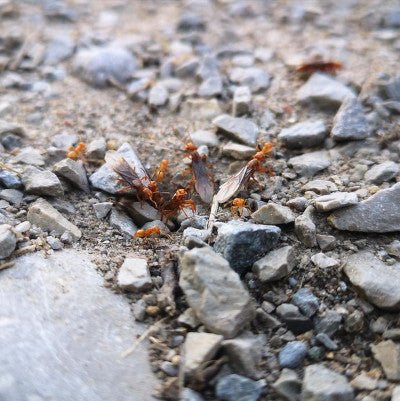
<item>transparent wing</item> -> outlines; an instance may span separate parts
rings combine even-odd
[[[239,192],[242,187],[250,178],[248,166],[246,165],[237,173],[229,177],[226,182],[221,185],[218,192],[216,195],[217,202],[221,204],[228,201]]]

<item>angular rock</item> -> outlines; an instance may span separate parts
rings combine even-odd
[[[337,186],[332,182],[330,181],[317,179],[309,182],[302,187],[301,189],[303,192],[312,191],[317,193],[321,195],[325,195],[338,190]]]
[[[400,401],[400,385],[397,385],[394,389],[392,393],[392,396],[391,401]]]
[[[376,344],[371,345],[371,349],[375,359],[381,364],[387,379],[396,381],[400,380],[400,345],[395,343],[391,340],[386,340],[388,341],[383,341]]]
[[[262,206],[256,211],[251,215],[252,219],[257,223],[264,224],[286,224],[294,222],[295,216],[291,209],[285,206],[271,202],[268,202],[268,204]]]
[[[313,325],[311,320],[302,314],[300,312],[298,307],[292,304],[282,304],[278,306],[276,311],[278,315],[283,319],[285,323],[288,327],[290,331],[297,335],[308,331],[313,329]]]
[[[7,224],[0,224],[0,260],[4,259],[10,256],[15,249],[17,241],[16,235],[14,233],[11,226]]]
[[[337,343],[330,338],[326,333],[319,333],[315,336],[315,340],[329,350],[334,351],[338,349],[338,347]]]
[[[213,124],[222,132],[232,137],[236,140],[247,145],[252,146],[256,146],[259,130],[258,126],[250,120],[244,118],[232,117],[226,114],[224,114],[217,117],[213,120]]]
[[[336,238],[334,236],[321,234],[317,234],[316,237],[318,245],[319,246],[321,250],[325,251],[331,250],[333,249],[336,242]]]
[[[278,280],[290,274],[296,264],[296,259],[294,249],[292,246],[287,246],[274,250],[270,252],[265,256],[253,264],[253,271],[261,282],[269,282]]]
[[[386,248],[386,250],[388,254],[397,258],[400,259],[400,240],[393,240]]]
[[[198,130],[190,134],[190,137],[193,143],[198,147],[204,145],[210,147],[217,147],[219,144],[219,140],[217,136],[213,131],[203,130]]]
[[[347,206],[354,205],[358,203],[358,195],[354,192],[335,192],[328,195],[325,195],[315,198],[313,203],[315,207],[318,211],[326,212],[331,211],[342,208]]]
[[[192,119],[198,121],[208,121],[218,116],[221,112],[221,108],[218,102],[215,98],[210,99],[194,98],[190,98],[185,100],[181,107],[181,114],[183,117]]]
[[[364,371],[363,371],[358,375],[351,381],[351,385],[358,390],[367,390],[371,391],[377,388],[378,386],[378,381],[377,379],[370,376]]]
[[[213,334],[211,333],[192,332],[188,333],[183,347],[184,359],[183,369],[185,377],[189,379],[196,375],[196,373],[203,368],[205,363],[209,362],[215,355],[218,351],[221,345],[223,339],[222,335]]]
[[[50,196],[62,196],[64,193],[64,191],[60,181],[57,176],[53,173],[47,170],[40,170],[37,168],[32,166],[28,166],[24,171],[21,176],[22,182],[27,192],[33,194],[37,195]]]
[[[161,215],[159,211],[152,206],[147,203],[143,202],[131,202],[127,210],[129,214],[137,225],[141,226],[149,222],[156,220],[161,220]]]
[[[20,150],[13,160],[14,163],[23,163],[32,166],[44,166],[45,162],[43,157],[40,151],[37,149],[31,147],[27,147]]]
[[[313,221],[312,217],[315,210],[313,206],[308,206],[302,215],[297,217],[295,220],[295,231],[296,235],[303,244],[310,248],[317,245],[316,238],[316,227]]]
[[[204,401],[204,399],[200,394],[189,388],[184,388],[181,392],[180,396],[179,401]]]
[[[380,164],[375,165],[371,168],[365,173],[364,178],[367,182],[372,183],[378,185],[382,184],[383,182],[390,181],[398,175],[400,169],[398,164],[392,161],[387,161]]]
[[[263,381],[254,381],[243,376],[235,374],[231,374],[223,377],[218,380],[216,387],[216,394],[219,399],[225,401],[257,401],[261,395],[263,389],[265,385]]]
[[[204,80],[200,86],[198,91],[198,95],[202,97],[210,97],[217,96],[221,95],[223,89],[223,85],[222,80],[219,76],[208,77],[205,81]]]
[[[198,319],[211,331],[229,338],[234,337],[254,317],[254,307],[247,291],[243,286],[238,275],[232,270],[226,260],[208,248],[195,248],[185,253],[181,259],[181,271],[179,283],[186,296],[186,300],[194,311]]]
[[[89,183],[87,177],[86,171],[82,161],[66,158],[62,160],[54,165],[53,170],[57,175],[66,179],[71,182],[79,188],[85,192],[89,192]]]
[[[11,171],[6,170],[2,170],[0,167],[0,184],[7,188],[12,189],[18,189],[22,187],[22,183],[21,180],[17,174]]]
[[[361,251],[348,257],[344,270],[345,273],[353,285],[367,297],[368,301],[380,308],[389,310],[400,311],[400,294],[398,290],[400,283],[400,264],[391,265],[387,265],[374,256],[371,252]]]
[[[3,189],[5,190],[0,190],[0,199],[2,199],[8,201],[9,203],[18,207],[21,203],[24,195],[21,191],[14,189]]]
[[[28,221],[46,231],[55,233],[55,234],[60,236],[66,232],[69,233],[74,241],[78,240],[82,234],[78,227],[68,221],[65,217],[46,201],[40,198],[32,204],[29,208],[27,216]]]
[[[250,111],[251,103],[251,93],[250,89],[246,86],[240,86],[235,89],[233,97],[232,109],[232,113],[234,117],[240,116],[244,114],[246,114]]]
[[[335,268],[339,266],[340,265],[339,261],[333,258],[329,257],[323,253],[322,252],[317,254],[316,254],[311,257],[311,262],[312,260],[313,264],[322,269]]]
[[[245,145],[239,144],[233,142],[229,142],[223,146],[222,149],[222,154],[229,157],[239,160],[246,160],[250,158],[254,155],[256,151],[254,147],[250,147]]]
[[[304,315],[310,318],[318,311],[319,305],[319,299],[312,293],[310,289],[306,288],[300,288],[294,295],[292,299],[292,303],[297,306]]]
[[[111,226],[119,230],[123,234],[127,237],[131,237],[135,234],[138,229],[129,216],[124,212],[114,208],[112,208],[109,220]]]
[[[168,101],[169,95],[168,91],[162,83],[157,83],[157,84],[153,86],[149,92],[148,102],[150,106],[155,107],[160,107],[165,105]]]
[[[364,201],[344,209],[338,210],[329,216],[328,220],[336,229],[350,231],[380,233],[400,231],[400,182],[390,188],[382,190]]]
[[[299,341],[291,341],[285,345],[279,354],[279,364],[281,368],[289,368],[294,369],[301,365],[307,354],[307,346],[303,342]]]
[[[240,274],[245,272],[250,269],[254,262],[263,256],[275,246],[277,242],[281,232],[279,228],[275,226],[262,225],[245,222],[235,221],[231,221],[228,223],[224,224],[219,228],[217,237],[214,246],[215,251],[223,256],[229,263],[232,269]]]
[[[131,291],[135,292],[148,290],[152,286],[152,282],[146,259],[141,258],[127,257],[124,261],[118,272],[117,279],[117,283],[120,288],[125,291]]]
[[[301,401],[347,401],[354,401],[354,392],[346,377],[328,368],[321,364],[314,364],[305,368],[305,371],[301,396]]]
[[[106,151],[107,147],[105,138],[100,138],[92,141],[88,144],[86,152],[87,156],[89,160],[104,160]]]
[[[331,159],[327,151],[316,151],[314,152],[308,153],[290,158],[288,161],[289,166],[293,167],[296,173],[302,176],[309,177],[313,176],[319,172],[328,168],[331,164]]]
[[[254,93],[262,90],[266,90],[270,85],[271,77],[263,69],[256,67],[249,67],[245,68],[237,67],[230,72],[229,79],[233,82],[239,84],[242,86],[247,86],[253,94]]]
[[[100,219],[104,219],[108,214],[112,208],[113,204],[112,202],[100,202],[102,203],[97,203],[93,205],[94,210],[97,218]]]
[[[366,116],[363,111],[362,106],[358,99],[353,97],[345,99],[334,118],[331,135],[336,141],[351,140],[361,140],[366,138],[369,136],[370,132],[368,121]]]
[[[315,330],[319,333],[324,333],[328,335],[328,336],[332,336],[340,329],[342,320],[342,316],[337,312],[331,310],[327,310],[325,315],[321,317],[316,319],[315,324]]]
[[[44,63],[50,65],[55,65],[72,56],[75,49],[75,44],[69,36],[65,35],[61,35],[54,38],[47,46],[46,51],[44,57]]]
[[[350,89],[342,83],[327,75],[320,73],[314,73],[304,85],[299,90],[297,94],[298,102],[306,104],[310,103],[320,108],[325,108],[336,109],[341,105],[346,98],[354,98],[355,94],[353,90]]]
[[[301,389],[301,382],[298,377],[295,371],[285,368],[283,368],[281,374],[279,378],[273,385],[274,390],[281,396],[285,399],[289,401],[298,401],[300,397]]]
[[[323,120],[310,120],[301,122],[284,129],[279,133],[278,137],[287,148],[295,148],[312,147],[321,144],[324,140],[326,136],[326,128],[325,124]]]

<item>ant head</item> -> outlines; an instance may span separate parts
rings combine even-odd
[[[197,150],[196,144],[195,146],[192,142],[188,142],[185,146],[185,150],[189,152],[193,152]]]
[[[232,206],[241,207],[245,205],[245,199],[241,198],[234,198],[232,202]]]
[[[169,162],[170,161],[163,159],[160,164],[162,167],[167,168],[169,164]]]
[[[263,146],[261,150],[261,152],[265,155],[266,155],[272,151],[273,147],[272,143],[268,142],[266,142]]]
[[[179,198],[183,198],[187,196],[187,191],[184,189],[178,189],[175,194],[176,197]]]
[[[151,189],[147,188],[143,188],[142,192],[143,192],[144,195],[150,199],[152,197],[153,193],[153,191]]]

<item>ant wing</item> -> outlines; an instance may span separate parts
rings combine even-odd
[[[243,185],[247,183],[251,176],[251,172],[247,165],[246,165],[237,173],[229,177],[227,181],[221,185],[217,194],[216,193],[216,198],[219,204],[224,203],[228,201],[239,192]]]
[[[204,160],[200,159],[192,159],[192,167],[193,173],[195,180],[195,190],[199,195],[202,201],[209,204],[212,200],[214,193],[214,184],[211,176],[209,172],[206,164]]]
[[[122,157],[120,157],[113,165],[112,167],[115,173],[116,173],[120,176],[122,180],[126,182],[128,185],[136,187],[142,185],[141,181],[134,168],[132,168],[126,160]]]

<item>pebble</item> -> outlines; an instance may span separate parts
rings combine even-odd
[[[256,151],[254,147],[252,147],[232,142],[227,142],[222,148],[222,154],[237,160],[246,160],[250,158],[254,155]]]
[[[307,346],[303,342],[299,341],[291,341],[285,345],[283,349],[279,352],[279,364],[281,368],[289,368],[293,369],[300,366],[307,355]]]
[[[391,401],[400,401],[400,385],[396,385],[398,386],[395,386],[393,390],[392,395]]]
[[[329,194],[332,192],[338,191],[336,184],[330,181],[317,179],[318,180],[314,180],[310,181],[301,188],[302,192],[312,191],[321,195],[324,195]]]
[[[275,246],[279,238],[281,231],[278,227],[274,226],[255,224],[247,222],[235,221],[231,221],[219,227],[217,237],[214,246],[215,251],[223,256],[229,263],[232,269],[241,274],[249,270],[258,259],[263,256]]]
[[[378,233],[393,232],[400,231],[400,202],[397,201],[400,199],[400,182],[390,188],[381,190],[366,200],[348,208],[335,211],[327,220],[337,229],[349,231]]]
[[[3,189],[5,190],[0,190],[0,199],[3,199],[16,206],[16,207],[20,206],[21,203],[23,198],[23,192],[20,191],[15,189]]]
[[[308,207],[309,203],[309,201],[304,197],[295,197],[297,198],[293,198],[287,201],[286,205],[300,212],[302,212]]]
[[[387,253],[392,256],[396,257],[396,258],[400,259],[400,240],[394,240],[385,248]]]
[[[273,224],[271,225],[280,224],[286,224],[294,222],[296,217],[290,208],[276,203],[268,202],[267,204],[262,206],[256,211],[251,215],[252,219],[257,223],[264,224]]]
[[[223,87],[222,79],[218,76],[212,76],[203,81],[198,90],[198,95],[201,97],[210,97],[222,95]]]
[[[236,117],[246,114],[250,111],[252,98],[250,89],[246,86],[238,86],[234,91],[232,105],[232,115]]]
[[[254,263],[253,267],[253,271],[261,282],[269,282],[278,280],[287,276],[291,273],[296,264],[296,258],[293,246],[284,246],[284,247],[274,250],[270,252],[265,256]]]
[[[64,193],[64,191],[60,181],[56,175],[50,171],[46,170],[40,170],[33,166],[29,166],[22,172],[21,179],[27,193],[38,195],[49,196],[62,196]]]
[[[230,374],[219,379],[216,386],[216,394],[219,399],[225,401],[257,401],[261,395],[262,392],[265,385],[264,381],[254,381],[243,376],[235,374]]]
[[[174,377],[178,375],[178,370],[172,363],[168,361],[165,361],[160,364],[160,370],[164,372],[166,374],[171,377]]]
[[[300,334],[313,329],[313,325],[310,319],[305,316],[301,314],[298,307],[292,304],[283,303],[277,307],[276,312],[284,321],[290,330],[296,334]]]
[[[314,199],[313,204],[317,210],[323,212],[327,212],[342,208],[347,206],[354,205],[358,203],[358,197],[356,193],[352,192],[336,192],[329,194],[320,196]]]
[[[7,188],[12,189],[19,189],[22,187],[22,183],[20,177],[15,173],[11,171],[6,170],[2,170],[0,167],[0,184]]]
[[[287,128],[282,129],[278,136],[278,137],[287,148],[296,149],[294,148],[312,147],[321,144],[324,140],[326,136],[326,128],[325,124],[323,120],[308,120],[293,125]]]
[[[104,87],[109,85],[109,80],[113,79],[122,84],[131,78],[138,66],[135,57],[126,49],[118,47],[94,47],[88,49],[80,50],[75,58],[74,65],[75,72],[86,82],[96,87]]]
[[[338,260],[330,257],[321,252],[316,254],[311,257],[311,260],[315,266],[322,269],[335,268],[339,267],[340,263]]]
[[[332,250],[334,247],[336,242],[336,238],[334,236],[330,235],[321,234],[317,234],[316,237],[317,243],[321,250],[326,251]]]
[[[341,105],[346,98],[354,98],[355,94],[353,90],[350,89],[342,83],[327,75],[320,73],[314,73],[304,85],[299,90],[297,94],[297,98],[300,103],[309,104],[322,108],[336,109]]]
[[[300,288],[293,296],[292,303],[297,306],[304,315],[310,318],[318,311],[320,302],[317,297],[313,294],[311,290],[307,288]]]
[[[386,97],[392,100],[396,101],[400,101],[400,77],[399,75],[394,77],[384,84],[384,90]]]
[[[316,364],[305,367],[305,369],[301,397],[301,401],[325,401],[329,400],[342,401],[354,401],[354,392],[346,377],[328,368],[321,364]]]
[[[249,67],[245,68],[239,67],[235,67],[230,73],[229,80],[242,86],[247,86],[253,94],[254,93],[268,89],[271,79],[270,75],[268,74],[262,69],[258,67]]]
[[[273,387],[275,391],[287,401],[298,401],[300,397],[301,389],[301,382],[298,377],[295,371],[290,369],[285,368],[281,371],[279,379],[274,382]]]
[[[217,136],[213,131],[205,130],[198,130],[190,134],[191,141],[198,147],[205,145],[205,146],[212,147],[218,147],[219,145],[219,140]]]
[[[16,247],[17,241],[16,235],[14,233],[11,226],[7,224],[0,224],[0,260],[4,259],[8,257],[12,254]]]
[[[151,288],[152,282],[148,266],[147,260],[142,258],[127,257],[124,261],[118,272],[117,277],[117,284],[120,289],[124,291],[132,292],[136,292],[145,291]]]
[[[396,311],[400,311],[400,294],[398,290],[400,283],[400,263],[391,266],[384,263],[377,258],[371,253],[367,251],[362,251],[349,256],[344,267],[344,271],[347,276],[353,285],[364,294],[368,301],[380,308]]]
[[[308,206],[302,215],[297,217],[295,220],[295,231],[296,235],[301,242],[305,245],[310,248],[317,246],[316,237],[316,226],[314,223],[312,218],[315,210],[313,206]]]
[[[169,96],[168,90],[165,87],[162,83],[157,83],[150,89],[148,98],[148,102],[151,107],[160,107],[164,106],[168,102]]]
[[[57,163],[53,166],[53,171],[59,176],[69,181],[84,192],[89,192],[89,184],[85,168],[83,162],[79,160],[74,160],[67,158]]]
[[[334,351],[338,349],[338,347],[337,343],[330,338],[326,333],[318,333],[315,337],[315,339],[327,349],[330,350]]]
[[[378,386],[378,380],[368,375],[367,372],[363,371],[361,373],[354,378],[351,382],[351,384],[355,389],[360,390],[367,390],[371,391],[377,388]]]
[[[16,232],[23,233],[29,231],[31,227],[31,225],[29,221],[24,221],[15,226],[14,229]]]
[[[364,325],[364,315],[361,311],[357,310],[354,311],[344,318],[344,329],[349,333],[355,333],[359,332],[363,329]]]
[[[178,22],[177,26],[177,30],[185,32],[196,31],[204,31],[206,28],[206,24],[204,20],[199,15],[193,14],[185,14],[183,15],[182,15]]]
[[[200,372],[206,363],[213,359],[220,348],[223,339],[223,335],[201,332],[191,332],[187,334],[185,342],[183,346],[184,362],[182,367],[184,374],[187,379],[193,378],[196,374],[196,372]]]
[[[208,121],[218,116],[221,112],[221,108],[216,98],[207,99],[199,98],[190,98],[185,100],[181,107],[181,115],[185,118],[192,119],[198,121]]]
[[[104,219],[108,214],[112,208],[113,204],[112,202],[100,202],[102,203],[97,203],[93,204],[93,209],[94,207],[95,214],[98,219]]]
[[[382,341],[377,344],[372,344],[371,348],[374,358],[381,364],[387,379],[396,381],[400,380],[400,345],[395,343],[391,340],[385,340],[387,341]]]
[[[135,224],[141,226],[149,222],[156,220],[161,220],[161,215],[159,211],[152,206],[145,202],[131,202],[129,205],[129,214],[132,218]]]
[[[295,171],[298,174],[305,177],[311,177],[324,170],[331,165],[331,159],[327,151],[316,151],[293,157],[288,160],[288,163]]]
[[[75,48],[75,44],[69,36],[65,35],[61,35],[52,39],[48,44],[45,53],[43,62],[48,65],[56,65],[72,56],[74,52]]]
[[[110,225],[118,230],[127,237],[131,237],[135,234],[138,229],[131,219],[126,213],[116,209],[112,207],[109,221]]]
[[[254,316],[254,308],[250,296],[240,280],[239,276],[232,270],[226,260],[208,248],[194,248],[184,254],[180,261],[181,269],[179,284],[186,296],[186,300],[194,311],[198,319],[212,332],[223,335],[227,338],[231,338],[237,335]]]
[[[45,164],[44,159],[40,151],[31,147],[27,147],[20,150],[13,160],[14,163],[21,163],[33,166],[44,166]]]
[[[189,388],[183,388],[180,395],[179,401],[204,401],[204,399],[200,394]]]
[[[398,6],[397,8],[393,8],[386,12],[383,18],[383,23],[384,27],[389,28],[393,28],[395,29],[400,28],[400,9]]]
[[[87,147],[86,154],[88,159],[98,161],[98,160],[102,160],[105,158],[106,148],[107,150],[106,141],[104,138],[99,138],[90,142]]]
[[[364,179],[369,183],[379,185],[384,182],[389,181],[395,178],[398,174],[400,169],[398,164],[392,161],[387,161],[380,164],[374,166],[368,170],[365,174]]]
[[[352,140],[361,140],[366,138],[370,135],[370,130],[367,118],[363,111],[360,101],[356,98],[350,97],[343,102],[334,118],[331,134],[332,138],[337,141]]]
[[[213,120],[213,124],[223,133],[232,137],[239,142],[243,143],[249,146],[255,146],[257,142],[257,138],[259,133],[259,129],[255,123],[250,120],[243,118],[233,117],[226,114],[222,114],[217,117]]]
[[[82,234],[78,227],[68,221],[65,217],[46,201],[40,198],[31,205],[28,210],[27,218],[30,223],[39,227],[48,232],[53,232],[57,235],[61,236],[66,232],[68,232],[72,239],[72,241],[76,241],[80,238]]]
[[[63,248],[63,244],[59,239],[52,236],[48,236],[47,235],[46,240],[50,247],[54,250],[60,250]]]

